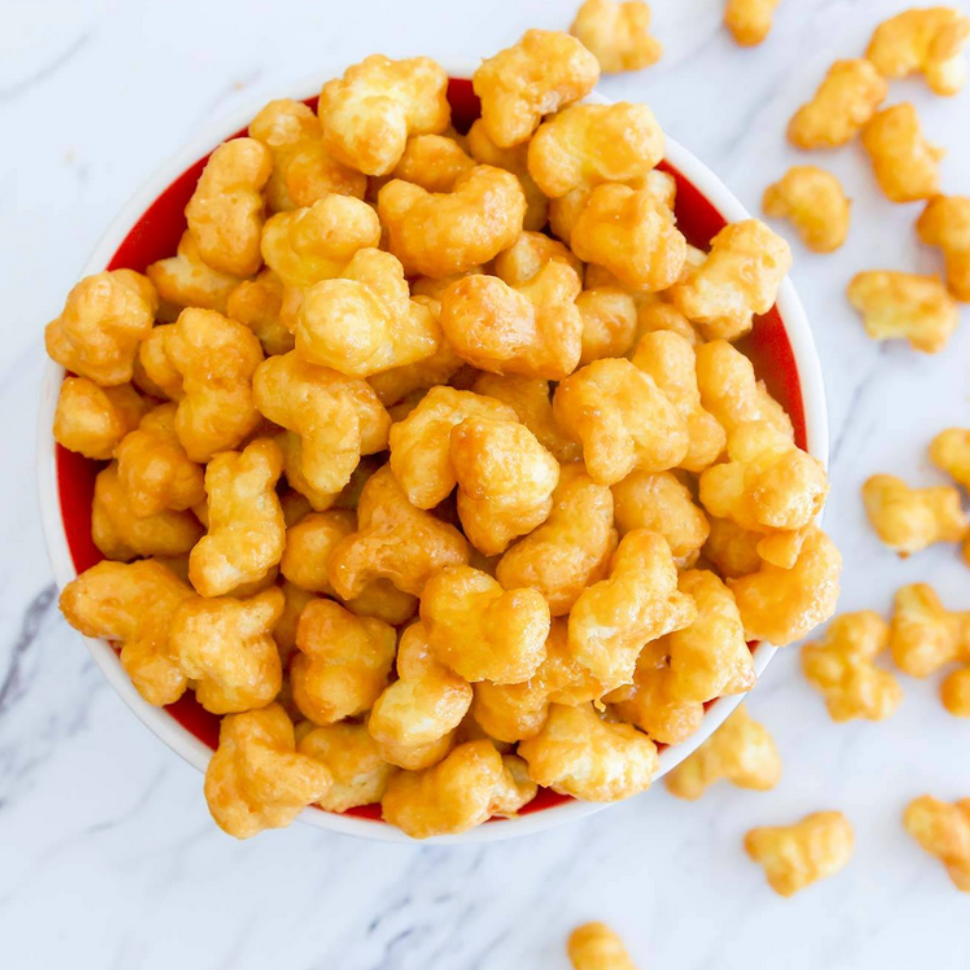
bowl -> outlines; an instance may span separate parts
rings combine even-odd
[[[142,271],[148,263],[173,253],[185,226],[183,211],[210,152],[225,139],[242,134],[264,102],[247,106],[215,124],[156,171],[113,222],[82,269],[81,276],[124,266]],[[827,413],[820,364],[807,318],[791,281],[784,280],[775,308],[756,321],[755,329],[740,344],[761,377],[793,418],[797,443],[826,464],[828,457]],[[95,476],[101,465],[57,446],[51,429],[64,369],[49,360],[44,376],[39,417],[37,467],[41,514],[46,543],[57,584],[61,588],[101,558],[90,537],[90,506]],[[115,691],[154,735],[203,773],[218,739],[218,718],[203,711],[189,694],[168,708],[152,707],[138,694],[108,641],[85,638],[89,652]],[[689,151],[668,137],[663,167],[676,177],[678,225],[691,243],[702,246],[726,223],[748,218],[750,214],[720,180]],[[437,843],[479,843],[532,834],[601,811],[605,804],[580,802],[541,789],[538,797],[515,820],[496,820],[465,833],[428,840]],[[303,812],[300,819],[319,828],[373,840],[407,842],[410,838],[380,820],[377,805],[339,815],[312,808]],[[687,742],[661,750],[658,779],[702,744],[742,702],[744,694],[714,700],[708,707],[701,728]],[[463,131],[478,114],[478,103],[470,84],[474,64],[444,64],[450,77],[449,96],[457,126]],[[279,95],[312,101],[323,83],[318,76],[295,83]],[[763,642],[752,646],[759,678],[777,649]],[[588,102],[605,104],[610,102],[594,91]]]

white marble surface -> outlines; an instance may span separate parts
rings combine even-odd
[[[483,4],[380,0],[170,0],[160,3],[107,0],[6,1],[0,41],[0,273],[0,412],[5,430],[0,538],[0,966],[17,970],[66,966],[152,970],[174,966],[351,970],[496,970],[566,967],[562,938],[581,919],[605,918],[621,931],[644,968],[966,968],[970,904],[900,830],[900,811],[908,799],[927,790],[946,798],[970,795],[970,728],[941,711],[933,683],[906,681],[904,707],[890,723],[835,726],[800,676],[794,648],[777,657],[749,704],[778,738],[786,765],[783,782],[769,795],[720,788],[695,805],[674,801],[661,788],[579,824],[524,841],[461,849],[369,844],[297,826],[241,845],[220,834],[207,817],[199,777],[140,726],[102,680],[77,638],[58,617],[34,499],[33,419],[42,363],[42,326],[57,310],[87,254],[119,207],[154,167],[209,119],[257,93],[372,52],[477,58],[511,42],[527,26],[562,27],[572,18],[573,0],[528,0]],[[893,206],[878,196],[858,145],[821,160],[840,174],[855,202],[849,244],[835,257],[812,256],[796,245],[795,280],[813,322],[828,386],[834,447],[828,525],[846,557],[842,609],[887,608],[896,585],[928,579],[954,607],[970,608],[970,573],[949,547],[901,561],[882,549],[862,520],[858,488],[870,472],[895,471],[922,485],[942,480],[925,460],[925,443],[942,426],[970,423],[970,327],[937,359],[870,343],[842,296],[848,278],[862,268],[934,268],[934,257],[913,238],[914,206]],[[668,48],[658,68],[602,84],[608,95],[648,100],[672,134],[706,160],[753,209],[764,186],[797,157],[782,141],[785,122],[835,58],[860,53],[875,22],[904,5],[900,0],[784,0],[769,42],[755,51],[735,48],[719,25],[721,0],[655,0],[656,31]],[[844,809],[856,825],[858,852],[846,872],[788,902],[775,897],[740,849],[743,831],[829,807]],[[933,99],[918,82],[893,85],[892,99],[914,99],[930,136],[950,149],[942,171],[948,191],[970,191],[970,90],[954,100]]]

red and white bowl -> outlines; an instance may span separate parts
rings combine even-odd
[[[183,211],[210,152],[224,140],[242,134],[262,103],[247,107],[222,120],[162,166],[114,220],[79,275],[125,267],[141,271],[150,263],[174,253],[185,226]],[[758,374],[792,417],[798,444],[827,464],[829,443],[826,404],[820,365],[808,321],[792,283],[785,279],[775,308],[757,320],[753,332],[738,344],[753,361]],[[60,589],[102,557],[90,538],[90,511],[94,480],[102,465],[65,450],[53,440],[52,425],[64,369],[50,361],[45,372],[39,414],[37,468],[43,529],[56,580]],[[140,696],[120,664],[117,653],[107,641],[85,638],[88,650],[114,689],[147,727],[176,753],[204,773],[218,736],[218,718],[202,710],[190,693],[168,708],[154,708]],[[723,224],[749,218],[749,213],[719,179],[692,154],[668,136],[663,167],[677,178],[677,223],[690,243],[704,248]],[[534,833],[602,810],[606,805],[576,801],[541,789],[538,797],[516,820],[497,820],[462,834],[429,840],[438,843],[486,842]],[[409,837],[381,821],[377,805],[339,815],[312,808],[302,813],[302,820],[323,829],[375,840],[405,842]],[[687,742],[661,751],[659,778],[703,743],[744,699],[741,695],[723,698],[709,705],[700,729]],[[479,114],[470,81],[474,65],[449,65],[449,95],[457,128],[464,131]],[[313,106],[322,82],[314,77],[295,84],[281,95],[307,100]],[[759,677],[777,648],[762,642],[752,647]],[[587,100],[601,104],[609,101],[594,92]]]

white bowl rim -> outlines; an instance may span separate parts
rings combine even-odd
[[[81,278],[103,270],[144,212],[183,172],[227,138],[246,127],[267,99],[263,96],[223,116],[158,168],[115,218],[82,268]],[[44,372],[38,425],[36,467],[42,525],[48,553],[59,590],[77,576],[63,524],[57,479],[53,419],[64,369],[49,359]],[[808,450],[827,465],[829,452],[829,428],[821,365],[805,311],[789,277],[785,278],[776,301],[793,354],[801,388]],[[88,650],[110,684],[139,719],[173,751],[204,774],[212,751],[163,709],[148,704],[137,691],[108,641],[84,637]],[[462,844],[491,842],[534,834],[597,812],[611,805],[573,800],[519,817],[480,826],[465,833],[426,839],[422,844]],[[665,157],[730,223],[752,217],[738,199],[705,164],[667,135]],[[326,830],[377,841],[407,843],[414,841],[396,828],[381,821],[308,809],[299,816],[305,822]],[[715,732],[747,695],[741,694],[720,698],[706,713],[701,727],[688,741],[661,751],[657,779],[681,762]],[[286,90],[273,96],[305,99],[318,93],[321,86],[320,73],[283,86]],[[471,78],[477,64],[471,61],[442,62],[450,78]],[[759,679],[778,648],[763,642],[755,650],[755,663]],[[608,105],[611,100],[594,91],[586,101]]]

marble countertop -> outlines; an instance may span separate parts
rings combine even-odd
[[[34,496],[34,417],[43,361],[41,326],[56,314],[84,259],[116,212],[156,165],[212,118],[302,75],[328,73],[377,49],[391,56],[425,53],[443,59],[476,59],[512,42],[526,26],[565,27],[575,0],[463,4],[438,0],[316,0],[170,0],[163,4],[117,0],[47,0],[7,5],[0,40],[0,122],[8,148],[0,156],[1,415],[6,438],[0,496],[0,964],[12,970],[63,966],[153,970],[175,966],[253,970],[271,965],[306,970],[497,970],[567,967],[562,941],[573,924],[595,917],[615,924],[644,968],[877,968],[916,965],[942,970],[966,966],[970,900],[953,889],[940,867],[904,836],[899,817],[908,799],[928,791],[946,799],[970,795],[970,727],[941,710],[934,683],[906,680],[903,709],[888,723],[835,725],[800,675],[795,648],[780,652],[749,702],[775,735],[786,763],[783,781],[767,795],[720,786],[695,805],[676,801],[658,789],[578,824],[522,841],[458,848],[371,844],[296,826],[240,845],[219,832],[207,816],[200,777],[137,723],[91,663],[80,640],[58,616]],[[953,607],[970,608],[970,572],[950,546],[901,561],[881,547],[863,521],[858,486],[876,470],[901,474],[917,485],[943,481],[925,458],[926,443],[943,426],[970,424],[970,324],[938,358],[868,341],[842,293],[853,273],[866,268],[935,269],[934,256],[917,244],[912,227],[919,207],[891,205],[878,194],[860,147],[813,160],[837,171],[854,201],[850,241],[836,256],[813,256],[797,245],[793,278],[811,317],[824,368],[832,429],[832,491],[826,524],[846,557],[841,609],[887,609],[896,586],[918,580],[931,582]],[[898,0],[787,0],[766,45],[737,49],[720,27],[721,0],[655,0],[655,25],[667,51],[657,68],[602,83],[604,94],[649,101],[670,133],[714,168],[753,211],[764,187],[798,157],[782,139],[787,118],[813,89],[833,58],[859,55],[875,22],[906,5]],[[858,851],[845,872],[789,901],[774,896],[741,849],[742,834],[753,825],[783,823],[824,807],[844,809],[855,825]],[[933,98],[918,81],[893,84],[891,98],[915,100],[930,138],[949,148],[942,174],[947,191],[970,191],[970,88],[953,100]]]

